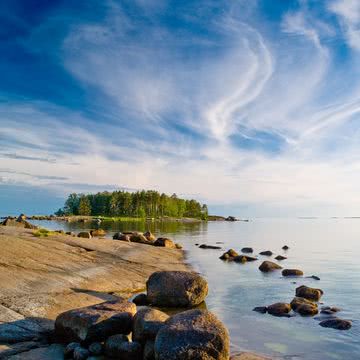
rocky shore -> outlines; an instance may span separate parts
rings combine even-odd
[[[129,240],[117,241],[98,237],[96,232],[88,238],[60,232],[44,232],[26,227],[25,219],[18,219],[16,224],[10,223],[0,227],[0,359],[61,359],[65,358],[84,359],[230,359],[229,338],[226,328],[213,314],[204,309],[203,303],[208,292],[207,281],[189,269],[184,262],[184,252],[174,245],[166,246],[172,240],[164,238],[152,239],[148,232],[141,235],[132,233]],[[265,359],[255,354],[242,353],[231,357],[238,360]],[[153,247],[134,239],[151,239]]]

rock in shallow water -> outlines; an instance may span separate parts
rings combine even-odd
[[[258,312],[264,314],[267,312],[267,307],[265,306],[261,306],[253,308],[253,311]]]
[[[330,319],[321,321],[319,324],[319,325],[323,327],[336,329],[339,330],[347,330],[351,328],[352,326],[352,325],[351,321],[338,318],[332,318]]]
[[[240,250],[244,253],[253,253],[253,249],[249,247],[245,247]]]
[[[321,289],[311,288],[304,285],[300,286],[301,287],[296,288],[296,296],[304,298],[315,301],[319,301],[322,295],[323,295],[323,291]]]
[[[210,312],[201,310],[189,310],[173,316],[167,320],[165,326],[160,329],[155,341],[155,358],[158,360],[192,360],[196,359],[219,360],[228,360],[230,343],[228,331],[221,322]]]
[[[267,256],[272,256],[273,255],[272,251],[263,251],[259,253],[260,255]]]
[[[287,257],[280,255],[278,255],[274,258],[279,261],[286,260],[287,258]]]
[[[276,303],[267,307],[267,309],[268,313],[274,316],[279,316],[279,317],[283,316],[287,316],[291,310],[291,308],[290,304],[286,303]]]
[[[117,359],[126,360],[141,360],[142,356],[142,349],[141,345],[137,342],[129,342],[129,339],[124,335],[113,335],[106,340],[105,345],[105,353],[108,357]]]
[[[290,304],[292,309],[296,312],[303,316],[313,316],[317,314],[318,314],[318,308],[317,304],[311,301],[304,298],[296,297],[295,297]]]
[[[259,260],[257,258],[246,255],[241,255],[234,257],[232,260],[235,262],[243,263],[248,262]]]
[[[176,244],[170,239],[166,238],[159,238],[154,242],[154,246],[170,248],[176,248]]]
[[[131,302],[121,300],[117,301],[106,302],[87,307],[71,310],[63,313],[58,316],[55,322],[55,329],[57,337],[63,341],[82,341],[88,343],[95,341],[101,341],[114,334],[130,334],[132,327],[132,323],[133,317],[136,312],[136,305]]]
[[[147,298],[151,304],[162,307],[190,307],[198,305],[205,300],[208,293],[208,285],[206,280],[202,277],[194,272],[180,271],[160,271],[152,274],[149,278],[146,284],[147,288]]]
[[[269,272],[277,270],[282,268],[281,266],[273,262],[269,261],[265,261],[260,265],[259,270],[263,272]]]
[[[284,269],[282,272],[282,276],[286,277],[293,276],[303,276],[303,271],[296,269]]]

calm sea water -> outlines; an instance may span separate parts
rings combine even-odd
[[[210,292],[207,301],[207,307],[216,314],[228,326],[231,336],[233,350],[247,350],[290,359],[360,359],[360,219],[305,219],[283,220],[256,219],[249,222],[214,222],[194,224],[166,223],[103,223],[101,227],[107,229],[110,235],[119,230],[142,230],[150,229],[158,235],[168,236],[183,245],[187,255],[187,261],[209,281]],[[338,316],[353,321],[353,327],[347,331],[320,328],[318,321],[310,317],[278,318],[253,312],[253,307],[271,304],[277,302],[290,302],[294,296],[295,288],[303,284],[323,289],[324,293],[322,299],[323,305],[337,306],[342,309]],[[318,275],[321,281],[304,278],[282,278],[281,273],[263,274],[258,269],[261,261],[269,258],[260,256],[259,261],[245,264],[227,263],[217,259],[226,249],[233,248],[238,251],[245,246],[254,247],[255,254],[264,250],[271,250],[276,254],[284,254],[289,258],[281,263],[283,267],[303,269],[305,276]],[[41,221],[40,225],[47,228],[71,230],[90,229],[92,225]],[[196,243],[214,244],[221,242],[222,250],[202,250],[195,246]],[[291,249],[285,252],[281,249],[286,243]]]

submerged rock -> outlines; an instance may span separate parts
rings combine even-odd
[[[181,359],[186,360],[194,359],[221,360],[228,360],[230,355],[230,343],[228,331],[222,323],[212,313],[202,310],[190,310],[178,314],[171,317],[159,331],[155,341],[155,358],[158,360],[177,360]]]
[[[286,277],[293,276],[303,276],[303,271],[296,269],[284,269],[282,272],[282,276]]]
[[[147,298],[151,304],[162,307],[190,307],[198,305],[205,300],[208,293],[208,285],[206,280],[202,277],[194,272],[180,271],[159,271],[152,274],[149,278],[146,284],[147,290]]]
[[[244,253],[253,253],[253,249],[249,247],[245,247],[240,250]]]
[[[281,317],[282,316],[287,316],[291,310],[291,308],[290,304],[286,303],[276,303],[267,307],[267,312],[272,315]]]
[[[269,261],[265,261],[259,266],[259,270],[263,272],[269,272],[277,270],[282,268],[281,266],[273,262]]]
[[[323,291],[320,289],[311,288],[304,285],[301,286],[297,288],[296,289],[296,296],[304,298],[315,301],[319,301],[322,295],[323,295]]]
[[[199,247],[199,248],[204,249],[221,249],[221,247],[219,246],[209,245],[205,244],[201,244]]]
[[[79,341],[89,343],[96,341],[101,341],[114,334],[129,334],[132,329],[132,321],[136,311],[136,306],[134,303],[122,300],[117,301],[112,301],[77,309],[67,311],[61,314],[56,318],[55,325],[55,331],[58,338],[63,341]]]
[[[308,278],[312,278],[312,279],[320,281],[320,278],[317,276],[314,275],[306,277]]]
[[[267,312],[267,307],[265,306],[261,306],[253,308],[253,311],[258,312],[264,314]]]
[[[90,345],[88,349],[90,353],[91,354],[97,356],[102,354],[103,352],[103,345],[99,342],[95,342],[91,344]]]
[[[79,347],[81,347],[80,343],[76,342],[71,342],[65,347],[64,352],[64,357],[67,358],[72,358],[74,353],[74,350]]]
[[[339,309],[341,308],[333,307],[322,307],[321,312],[319,313],[324,314],[331,315],[336,313],[342,310]]]
[[[82,347],[76,347],[74,350],[73,355],[73,359],[76,360],[86,360],[89,356],[90,354],[88,350]]]
[[[336,329],[339,330],[347,330],[351,328],[353,326],[352,325],[351,321],[338,318],[332,318],[330,319],[324,320],[319,323],[319,325],[323,327]]]
[[[284,250],[288,250],[290,248],[286,245],[285,245],[281,248]]]

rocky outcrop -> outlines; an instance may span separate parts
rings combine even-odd
[[[132,242],[145,244],[149,245],[153,245],[154,244],[154,240],[150,240],[141,233],[138,233],[136,232],[131,235],[130,236],[130,241]]]
[[[147,238],[148,241],[153,242],[157,239],[156,238],[155,235],[150,232],[151,231],[147,231],[142,234]]]
[[[124,234],[120,232],[118,232],[114,234],[113,237],[114,240],[119,240],[127,242],[130,242],[130,235],[128,234]]]
[[[208,285],[206,280],[202,277],[194,272],[174,271],[160,271],[152,274],[149,278],[146,284],[147,290],[147,298],[151,304],[162,307],[190,307],[198,305],[204,301],[208,293]]]
[[[61,314],[56,318],[55,325],[55,332],[59,340],[67,342],[78,341],[89,343],[96,341],[101,341],[114,334],[129,334],[132,329],[132,321],[136,311],[136,304],[126,301],[120,300],[118,301],[106,302],[91,306],[68,311]]]
[[[9,217],[4,220],[1,224],[1,225],[6,226],[13,226],[28,229],[38,229],[38,227],[34,225],[27,221],[25,215],[22,214],[16,219]]]
[[[300,286],[301,287],[296,288],[296,297],[301,297],[310,300],[315,301],[319,301],[322,295],[323,295],[323,291],[321,289],[311,288],[304,285]]]
[[[158,360],[199,359],[216,360],[228,360],[230,355],[229,350],[230,344],[228,332],[224,326],[212,313],[202,310],[191,310],[172,316],[158,332],[155,342],[155,358]]]
[[[282,268],[281,266],[273,262],[269,261],[265,261],[259,266],[259,270],[263,272],[271,272]]]
[[[239,255],[234,249],[230,249],[221,256],[220,257],[221,260],[230,260],[235,257]]]

